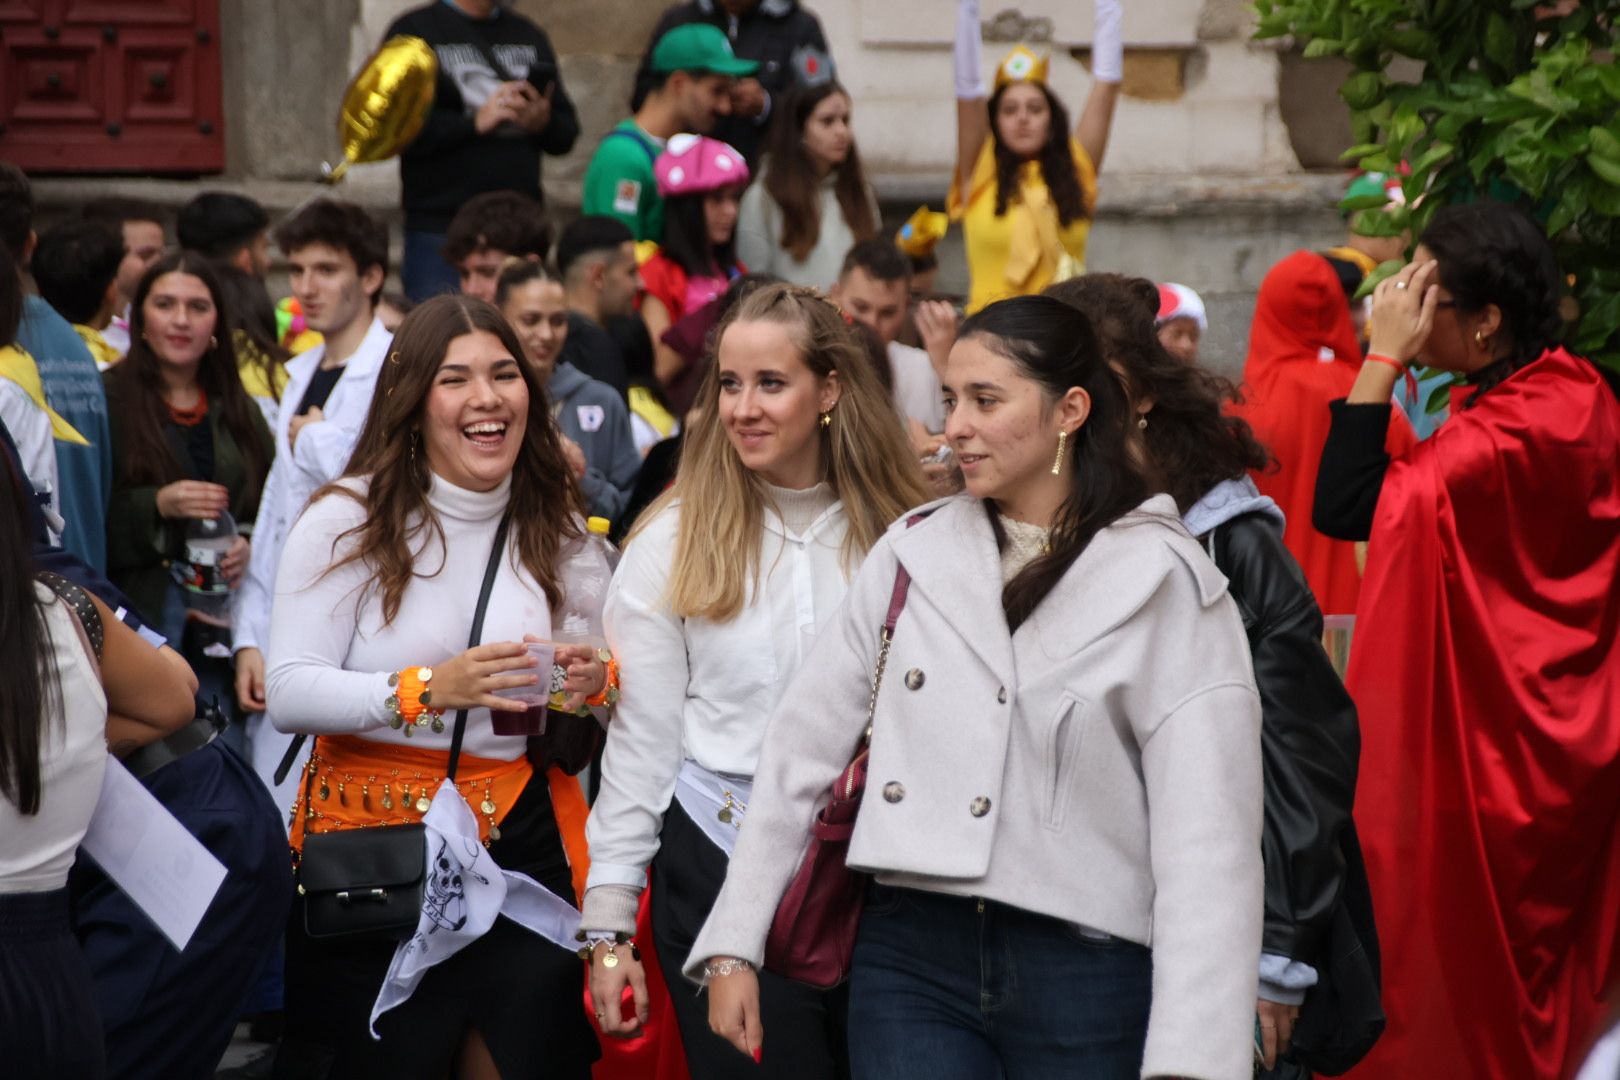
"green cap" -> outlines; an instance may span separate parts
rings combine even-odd
[[[752,75],[760,68],[757,62],[740,59],[736,56],[726,35],[719,28],[707,23],[693,23],[672,28],[657,40],[651,59],[651,71],[664,74],[680,71],[698,71],[736,77]]]

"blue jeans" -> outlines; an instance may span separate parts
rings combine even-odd
[[[1117,938],[1093,938],[1073,925],[1001,904],[873,884],[862,916],[850,983],[849,1039],[853,1080],[1136,1080],[1140,1072],[1151,1000],[1151,951]]]
[[[404,244],[401,271],[401,281],[404,292],[412,301],[420,302],[442,293],[459,291],[460,283],[459,271],[445,262],[440,253],[446,238],[446,233],[407,230],[404,235]]]

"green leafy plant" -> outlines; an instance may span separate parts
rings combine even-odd
[[[1259,39],[1293,36],[1307,58],[1341,56],[1355,67],[1339,89],[1350,110],[1354,142],[1342,158],[1372,172],[1401,172],[1407,205],[1389,210],[1344,204],[1344,209],[1384,218],[1388,236],[1407,226],[1417,235],[1442,205],[1488,198],[1520,204],[1544,224],[1571,279],[1576,318],[1568,336],[1572,350],[1620,368],[1620,70],[1613,56],[1620,41],[1620,0],[1315,0],[1256,0]],[[1397,56],[1420,62],[1422,74],[1415,82],[1393,79],[1388,70]]]

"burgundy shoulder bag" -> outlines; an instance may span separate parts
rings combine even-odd
[[[830,989],[848,978],[868,876],[848,869],[847,850],[865,789],[873,716],[896,624],[905,605],[911,579],[903,567],[897,567],[893,590],[882,630],[868,707],[867,726],[853,759],[833,784],[828,801],[811,824],[811,841],[801,864],[777,908],[766,943],[765,967],[773,972],[820,989]],[[916,515],[907,521],[908,527],[927,515]]]

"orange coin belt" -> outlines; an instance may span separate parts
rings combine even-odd
[[[444,778],[449,756],[445,750],[399,746],[354,736],[320,736],[305,769],[299,797],[292,809],[289,841],[294,851],[301,851],[303,836],[342,830],[420,822]],[[480,836],[485,846],[501,837],[499,825],[532,778],[534,769],[525,756],[510,761],[477,757],[462,753],[455,785],[479,819]]]

